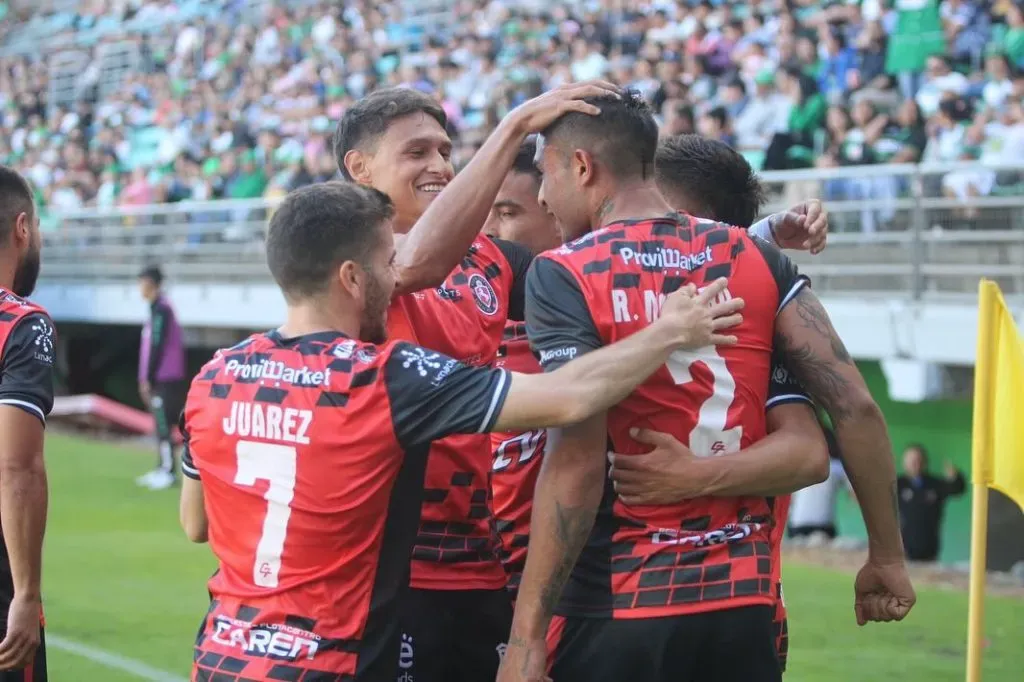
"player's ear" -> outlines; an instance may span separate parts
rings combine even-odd
[[[372,182],[372,175],[370,169],[369,158],[363,151],[356,149],[351,149],[345,155],[343,161],[348,174],[352,177],[355,182],[364,185],[370,185]]]
[[[21,249],[25,247],[31,243],[32,231],[32,216],[26,212],[20,212],[15,219],[14,229],[12,234],[13,244],[16,248]]]
[[[595,170],[596,170],[594,157],[587,150],[577,149],[574,153],[572,161],[572,170],[577,182],[581,186],[585,186],[591,184],[595,179]]]
[[[338,272],[339,281],[342,288],[353,299],[360,300],[365,291],[366,281],[366,274],[362,268],[355,261],[347,260],[340,265]]]

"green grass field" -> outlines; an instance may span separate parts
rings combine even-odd
[[[191,658],[191,643],[207,602],[204,582],[215,566],[207,547],[189,544],[177,525],[177,490],[155,493],[137,488],[133,479],[152,465],[151,453],[51,434],[46,445],[51,487],[51,510],[46,547],[44,587],[48,634],[172,674],[130,674],[56,647],[50,647],[50,679],[59,682],[126,682],[143,679],[160,680],[187,679]],[[791,565],[785,569],[786,594],[791,616],[790,682],[830,681],[851,682],[938,682],[963,680],[967,602],[964,593],[919,589],[919,603],[908,620],[899,625],[856,627],[852,613],[852,577],[815,567]],[[987,602],[985,681],[1020,681],[1024,676],[1024,601],[992,597]]]

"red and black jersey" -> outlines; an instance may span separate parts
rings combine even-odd
[[[743,324],[731,331],[740,338],[737,346],[674,352],[669,362],[608,413],[609,448],[624,454],[641,452],[641,446],[628,436],[631,427],[644,427],[675,435],[700,457],[737,451],[765,437],[775,317],[806,283],[786,256],[742,230],[685,216],[615,223],[561,248],[541,255],[534,264],[527,286],[527,321],[530,341],[547,371],[577,356],[630,335],[658,317],[665,295],[690,282],[703,286],[722,276],[730,281],[724,296],[744,298]],[[559,613],[577,616],[639,618],[690,613],[755,604],[773,604],[771,547],[772,507],[769,499],[758,497],[692,499],[676,505],[629,507],[616,497],[609,482],[592,533],[564,593]]]
[[[53,406],[54,367],[57,341],[53,322],[43,308],[0,287],[0,405],[19,409],[37,418],[44,424]],[[6,616],[14,591],[6,544],[0,540],[0,615]]]
[[[491,433],[493,456],[491,487],[495,525],[501,544],[501,560],[508,577],[508,587],[513,593],[517,590],[525,564],[534,490],[547,441],[547,433],[545,429],[522,432]],[[510,321],[505,328],[505,339],[499,349],[495,366],[519,373],[540,373],[541,369],[529,346],[524,323]]]
[[[469,367],[444,355],[401,341],[378,347],[328,332],[287,339],[272,331],[217,354],[192,382],[183,419],[187,443],[182,472],[202,481],[211,547],[220,565],[209,583],[211,605],[195,644],[195,679],[313,679],[393,682],[399,648],[397,606],[409,583],[409,557],[416,537],[429,443],[454,433],[486,432],[499,414],[510,383],[505,370]]]
[[[785,672],[788,656],[788,628],[787,615],[782,592],[781,573],[781,549],[786,527],[791,495],[781,495],[773,498],[773,524],[770,535],[772,566],[772,587],[775,600],[775,612],[773,623],[777,651],[780,666]],[[777,361],[772,370],[770,397],[768,403],[768,409],[784,404],[799,403],[813,404],[800,384],[786,368],[784,358],[777,357]]]
[[[490,436],[483,434],[453,436],[433,443],[429,459],[420,528],[413,554],[411,585],[423,589],[500,589],[507,581],[499,560],[497,542],[493,534],[489,494]],[[483,236],[477,239],[461,262],[440,287],[395,297],[389,312],[389,334],[396,339],[404,339],[447,354],[471,366],[487,366],[494,362],[507,318],[522,319],[526,272],[532,256],[520,246]]]

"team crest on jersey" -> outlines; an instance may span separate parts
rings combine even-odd
[[[371,346],[367,346],[359,349],[356,353],[356,360],[362,363],[368,364],[374,361],[377,356],[377,350]]]
[[[479,274],[474,274],[469,279],[468,284],[477,307],[486,315],[491,316],[495,314],[498,310],[498,299],[494,290],[486,278]]]

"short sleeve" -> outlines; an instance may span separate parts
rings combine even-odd
[[[772,369],[769,384],[768,399],[766,403],[766,410],[784,404],[800,403],[813,404],[810,398],[796,379],[788,370],[777,354],[773,359]]]
[[[750,237],[759,250],[766,262],[776,284],[779,295],[779,301],[776,314],[780,313],[796,296],[803,287],[810,285],[810,279],[801,274],[791,259],[775,246],[757,237]]]
[[[384,379],[390,402],[394,429],[398,441],[406,448],[419,445],[456,433],[483,433],[491,430],[503,406],[511,384],[509,372],[501,369],[471,367],[447,356],[403,341],[394,346],[385,366]]]
[[[583,354],[600,348],[604,345],[597,331],[584,296],[577,281],[564,266],[548,258],[539,258],[534,261],[527,278],[526,295],[526,325],[531,348],[545,371],[552,371]]]
[[[44,423],[53,406],[54,398],[54,373],[56,338],[54,326],[49,317],[42,313],[34,313],[21,319],[11,332],[3,349],[2,366],[2,378],[0,382],[0,404],[16,407],[34,415]]]
[[[197,481],[201,479],[200,473],[193,460],[190,449],[189,440],[189,436],[185,422],[185,411],[183,410],[179,417],[179,429],[183,437],[183,445],[181,459],[181,467],[183,475],[189,478]]]
[[[534,257],[533,253],[523,245],[494,237],[493,241],[500,250],[508,263],[511,271],[512,283],[509,295],[509,306],[508,319],[515,321],[523,321],[525,317],[525,295],[527,275]]]

